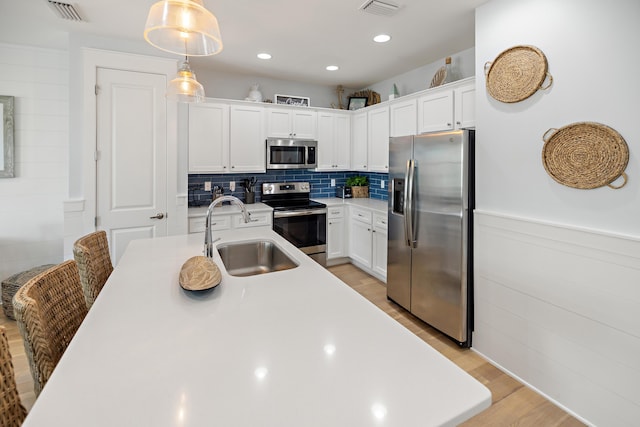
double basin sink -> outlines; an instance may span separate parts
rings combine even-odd
[[[221,244],[217,246],[217,250],[228,273],[233,276],[238,276],[242,277],[263,274],[295,268],[299,265],[285,253],[275,242],[268,240],[253,241]]]

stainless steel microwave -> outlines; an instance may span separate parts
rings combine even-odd
[[[266,169],[312,169],[317,167],[317,141],[313,140],[272,138],[266,139]]]

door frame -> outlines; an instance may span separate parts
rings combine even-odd
[[[83,109],[81,169],[83,202],[82,213],[82,231],[76,238],[96,230],[95,221],[97,205],[97,171],[95,158],[97,137],[95,86],[97,82],[97,68],[110,68],[130,71],[164,75],[167,83],[176,76],[178,60],[87,48],[82,48],[82,93]],[[185,166],[178,164],[184,156],[180,155],[178,148],[178,103],[166,102],[167,124],[166,128],[167,136],[167,235],[186,234],[187,213],[186,208],[186,176],[180,179],[179,174],[185,173]],[[184,181],[185,189],[179,193],[179,188]]]

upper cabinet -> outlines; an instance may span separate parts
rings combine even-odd
[[[407,100],[395,102],[390,105],[390,136],[395,137],[402,136],[415,135],[417,132],[417,101],[415,98]]]
[[[269,137],[317,139],[317,111],[304,108],[286,108],[270,107],[267,111],[267,134]]]
[[[265,158],[264,107],[251,105],[247,106],[218,103],[189,104],[188,133],[188,173],[229,173],[252,172],[265,172]]]
[[[476,124],[476,119],[475,82],[471,81],[454,89],[454,97],[455,123],[456,129],[462,129],[475,128]]]
[[[351,117],[351,169],[358,171],[368,171],[368,128],[367,111],[363,110],[363,111],[354,113]]]
[[[360,112],[353,114],[351,118],[352,134],[352,155],[351,166],[352,170],[360,171],[379,172],[388,172],[389,123],[389,105],[368,107]]]
[[[417,133],[422,133],[475,127],[475,83],[472,79],[463,83],[459,84],[454,83],[445,87],[431,90],[418,98],[418,126]]]
[[[351,118],[349,112],[318,112],[318,166],[316,170],[323,171],[350,170],[351,139]]]
[[[266,146],[265,142],[266,138],[264,130],[264,107],[258,106],[232,105],[230,112],[230,142],[229,157],[230,168],[229,172],[235,173],[244,172],[266,172]]]
[[[229,136],[229,105],[220,103],[200,103],[196,104],[189,104],[188,127],[188,173],[222,173],[227,172],[228,162]]]
[[[380,107],[375,107],[368,111],[368,170],[371,172],[388,172],[389,138],[389,106],[384,106]]]

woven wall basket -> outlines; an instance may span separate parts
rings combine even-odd
[[[595,122],[582,122],[570,124],[559,129],[550,129],[541,137],[545,143],[542,152],[542,160],[547,173],[555,180],[561,184],[578,189],[592,189],[606,185],[614,189],[622,188],[627,182],[627,177],[625,171],[629,158],[629,152],[627,144],[619,133],[610,127]],[[624,181],[618,187],[611,184],[621,176]]]
[[[510,48],[499,54],[494,61],[485,63],[486,85],[489,94],[496,100],[507,103],[513,103],[521,101],[531,96],[539,89],[546,90],[551,86],[553,81],[552,77],[548,72],[548,62],[542,51],[535,47],[522,45]],[[547,85],[543,86],[544,80],[548,80]]]

